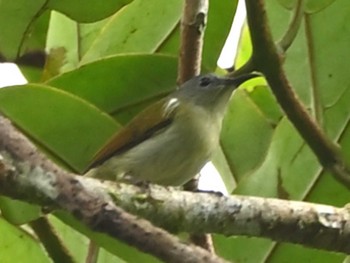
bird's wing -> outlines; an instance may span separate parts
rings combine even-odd
[[[173,120],[178,106],[177,99],[173,99],[165,98],[150,106],[136,116],[125,126],[114,135],[111,138],[93,157],[88,168],[89,169],[101,164],[112,156],[120,154],[126,151],[145,140],[146,140],[171,124]]]

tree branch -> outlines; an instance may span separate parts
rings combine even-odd
[[[30,226],[32,228],[36,235],[39,239],[53,262],[57,263],[61,262],[70,263],[75,263],[74,259],[65,246],[63,246],[62,242],[54,230],[50,223],[46,217],[41,217],[28,223]]]
[[[220,196],[210,193],[201,193],[181,192],[173,189],[156,186],[151,186],[146,190],[134,186],[111,183],[104,183],[101,187],[108,191],[115,201],[119,205],[129,212],[137,214],[148,219],[158,225],[173,232],[208,233],[222,234],[227,236],[240,235],[269,238],[273,240],[300,244],[315,248],[346,253],[350,253],[350,245],[347,241],[350,237],[350,210],[348,206],[340,208],[297,201],[291,201],[269,198],[238,196]]]
[[[163,230],[155,227],[147,221],[127,213],[113,203],[109,195],[103,192],[89,181],[80,176],[75,176],[64,171],[44,156],[22,135],[4,118],[0,116],[0,153],[2,157],[0,164],[0,193],[10,197],[50,207],[63,209],[67,211],[90,228],[98,232],[105,233],[139,249],[144,252],[149,253],[167,262],[224,262],[221,259],[196,246],[184,244],[175,237]]]
[[[302,202],[253,197],[235,196],[226,197],[208,193],[198,193],[184,192],[151,184],[147,189],[131,185],[113,182],[101,182],[95,179],[67,174],[36,151],[36,149],[5,120],[0,117],[0,151],[3,157],[0,168],[0,193],[11,197],[45,206],[61,208],[69,212],[93,229],[110,235],[168,262],[223,262],[201,248],[184,244],[164,231],[151,225],[148,221],[142,220],[124,212],[119,206],[130,212],[146,218],[158,225],[174,232],[184,231],[195,234],[214,233],[226,235],[242,235],[268,238],[277,241],[296,243],[316,248],[350,254],[350,207],[339,208]]]
[[[350,188],[350,170],[341,154],[338,146],[330,140],[310,116],[305,108],[298,98],[287,79],[282,67],[283,61],[273,41],[269,27],[263,0],[246,0],[247,16],[253,47],[252,62],[254,66],[253,68],[263,73],[276,98],[286,114],[295,127],[313,151],[324,168],[329,169],[338,181]]]
[[[177,82],[181,84],[187,80],[199,74],[201,69],[201,62],[203,41],[204,31],[206,25],[208,8],[209,3],[208,0],[184,0],[184,9],[182,18],[181,23],[181,40],[179,61],[178,70],[178,78]]]

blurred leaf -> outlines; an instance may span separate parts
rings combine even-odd
[[[31,1],[23,0],[15,0],[11,1],[0,1],[0,37],[0,53],[8,60],[13,60],[19,55],[21,47],[28,33],[28,27],[36,18],[41,11],[45,3],[45,0],[35,0]]]
[[[218,148],[211,160],[219,173],[228,193],[232,193],[232,192],[236,187],[237,183],[236,182],[233,174],[227,161],[227,159],[221,147],[218,147]]]
[[[164,0],[150,0],[146,1],[140,0],[135,0],[134,2],[119,12],[115,14],[101,30],[99,34],[89,48],[82,58],[82,64],[110,55],[125,53],[153,53],[162,42],[172,31],[180,19],[182,8],[182,1],[174,0],[162,1]]]
[[[46,39],[50,17],[50,11],[46,9],[43,14],[33,21],[30,32],[26,40],[23,44],[22,49],[21,56],[14,61],[20,69],[25,78],[30,82],[36,82],[40,81],[45,63],[46,57],[45,47],[46,43]]]
[[[204,44],[202,58],[202,66],[205,71],[210,72],[214,72],[217,67],[217,61],[220,55],[222,49],[228,36],[235,13],[237,6],[237,0],[223,1],[209,0],[209,10],[208,15],[207,24],[204,35]],[[172,54],[177,56],[178,54],[180,43],[180,34],[179,25],[177,25],[176,29],[163,41],[162,45],[158,48],[157,52],[161,53],[165,53]]]
[[[68,225],[64,223],[55,216],[49,215],[49,219],[55,230],[55,231],[66,247],[72,255],[77,262],[84,262],[86,258],[88,247],[90,240],[85,236]],[[102,263],[120,263],[125,262],[114,255],[112,255],[104,249],[100,248],[98,256],[98,262]]]
[[[41,210],[42,209],[38,206],[34,205],[24,202],[8,198],[4,196],[0,196],[0,208],[2,217],[6,219],[9,222],[16,225],[20,225],[31,221],[38,218],[42,215]]]
[[[335,1],[336,0],[305,0],[305,12],[310,13],[312,13],[319,12],[327,7]],[[283,6],[288,9],[293,9],[295,6],[298,0],[278,0],[282,6]]]
[[[43,51],[45,50],[46,38],[47,33],[50,19],[50,14],[51,14],[50,10],[45,10],[32,22],[30,33],[27,38],[25,43],[23,43],[23,52],[25,53],[31,51]]]
[[[39,243],[32,237],[27,234],[23,229],[16,227],[10,224],[0,217],[0,231],[1,235],[0,242],[1,251],[0,256],[0,262],[7,263],[14,262],[14,257],[16,262],[28,263],[30,262],[43,263],[47,263],[52,262],[46,255]]]
[[[68,18],[62,14],[53,11],[51,15],[49,31],[48,30],[46,48],[48,52],[48,56],[47,61],[45,68],[43,79],[47,80],[63,72],[68,71],[74,69],[78,66],[81,56],[79,50],[78,27],[78,23]]]
[[[118,126],[111,118],[90,104],[69,93],[45,85],[29,84],[28,85],[8,87],[0,90],[0,111],[11,119],[21,130],[54,156],[59,158],[65,163],[77,171],[82,172],[91,157],[106,140],[117,130]]]
[[[81,22],[93,22],[107,17],[111,15],[126,5],[132,2],[132,0],[107,0],[101,1],[87,0],[50,0],[47,4],[47,8],[55,10],[62,13],[75,20]]]
[[[211,72],[215,70],[217,66],[217,62],[221,53],[223,47],[230,31],[233,20],[236,11],[238,0],[221,1],[211,0],[209,2],[209,10],[206,30],[205,30],[203,51],[202,62],[202,66],[207,70]]]
[[[11,1],[0,1],[0,8],[0,33],[1,37],[0,42],[0,54],[8,60],[12,61],[19,56],[28,37],[37,19],[48,9],[52,9],[64,13],[74,19],[81,22],[93,22],[109,16],[130,2],[130,0],[107,0],[102,2],[94,1],[90,1],[87,4],[86,1],[76,0],[71,1],[53,0],[48,1],[42,0],[34,0],[30,1],[22,0],[13,0]],[[34,31],[36,37],[40,36],[41,37],[36,39],[41,42],[43,36]],[[29,41],[33,42],[33,38]]]
[[[148,105],[153,99],[157,99],[166,95],[176,87],[177,58],[163,55],[158,55],[137,54],[133,55],[123,55],[111,57],[88,64],[81,67],[76,70],[61,75],[49,81],[48,84],[59,88],[79,96],[92,103],[104,111],[119,118],[119,114],[123,112],[126,114],[130,111],[135,114],[134,108],[140,110],[137,106],[141,104],[142,108]],[[129,118],[134,114],[128,114]],[[124,122],[128,120],[121,118]]]
[[[236,90],[227,110],[223,124],[221,136],[221,146],[226,157],[229,165],[237,181],[240,181],[245,174],[253,171],[263,161],[269,146],[274,128],[260,110],[249,98],[247,94],[244,90]]]
[[[276,126],[279,122],[283,116],[283,114],[282,110],[277,103],[275,98],[270,90],[268,86],[255,86],[253,90],[248,93],[250,98],[256,105],[265,117],[269,123],[273,126]]]
[[[239,49],[237,50],[237,54],[235,59],[235,63],[234,64],[237,69],[239,68],[246,63],[252,54],[252,47],[249,30],[247,24],[245,23],[241,31],[239,42]]]
[[[247,194],[268,197],[279,197],[278,188],[278,180],[282,178],[282,184],[293,200],[299,200],[303,198],[312,185],[319,174],[319,165],[317,159],[287,119],[283,119],[277,127],[271,139],[271,143],[266,156],[263,161],[256,170],[243,178],[234,193]]]
[[[255,238],[239,237],[240,238],[232,237],[226,237],[219,235],[213,235],[214,245],[216,251],[218,255],[232,262],[238,262],[251,263],[264,262],[262,259],[266,258],[267,254],[272,248],[271,242],[268,240]],[[254,250],[250,250],[250,253],[247,253],[247,250],[250,246],[254,247]]]
[[[342,145],[345,156],[350,157],[350,139],[349,122],[350,110],[348,102],[350,98],[350,81],[347,75],[348,63],[350,56],[347,51],[350,38],[344,31],[350,31],[350,25],[344,22],[348,16],[348,2],[344,0],[338,0],[320,12],[305,15],[297,37],[288,51],[284,66],[289,80],[299,97],[330,137]],[[332,178],[330,174],[323,171],[316,158],[289,121],[285,117],[280,121],[281,115],[275,101],[272,97],[252,92],[247,93],[254,103],[273,125],[277,125],[273,132],[271,137],[257,134],[251,136],[251,140],[269,141],[261,163],[257,166],[248,158],[253,158],[256,149],[250,150],[253,154],[244,158],[239,155],[248,147],[241,142],[234,143],[229,149],[239,149],[238,156],[232,159],[232,164],[246,165],[247,173],[241,178],[237,187],[234,192],[238,194],[285,198],[296,200],[309,200],[315,202],[341,206],[348,202],[350,195],[346,189]],[[249,262],[305,262],[310,259],[320,262],[340,262],[344,256],[287,244],[279,244],[266,240],[270,245],[265,247],[265,253],[254,254],[250,251],[261,251],[261,244],[256,243],[255,239],[248,240],[244,238],[228,239],[223,238],[220,242],[231,248],[230,252],[233,259]],[[277,41],[284,33],[287,27],[291,13],[274,1],[266,1],[267,12],[274,37]],[[231,138],[240,129],[247,130],[238,125],[234,125],[237,121],[232,124]],[[257,121],[253,121],[249,125],[260,132],[262,130]],[[243,117],[252,120],[251,113],[247,112]],[[246,137],[239,137],[249,146],[251,142],[247,141]],[[249,250],[240,247],[241,242],[246,242],[244,247],[249,247]],[[248,125],[247,119],[239,122]],[[241,105],[242,109],[247,106]],[[260,149],[259,144],[255,146]]]
[[[274,262],[295,263],[296,256],[297,254],[297,262],[306,262],[329,263],[342,263],[345,257],[343,254],[337,253],[331,253],[327,251],[318,250],[314,249],[307,249],[307,253],[305,253],[305,247],[299,245],[287,244],[280,244],[277,249],[274,249],[269,258],[267,262]]]
[[[155,262],[159,262],[157,259],[147,254],[143,253],[138,250],[104,234],[94,232],[79,222],[69,214],[61,211],[58,211],[53,214],[64,223],[72,227],[76,230],[85,235],[90,239],[94,241],[94,242],[119,258],[128,262],[145,262],[150,263]]]

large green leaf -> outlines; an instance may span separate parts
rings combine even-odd
[[[108,22],[101,29],[98,35],[82,58],[82,63],[86,63],[110,55],[123,53],[142,52],[152,53],[172,31],[180,19],[182,8],[182,1],[174,0],[162,1],[164,0],[150,0],[146,1],[140,0],[135,0],[134,2],[110,18]]]
[[[52,153],[54,157],[58,158],[70,167],[79,172],[83,171],[91,157],[106,140],[117,130],[118,126],[110,117],[102,112],[92,105],[67,92],[44,85],[28,84],[28,85],[8,87],[0,90],[0,111],[11,119],[21,130],[35,141],[47,151]]]
[[[209,10],[207,23],[207,27],[205,31],[204,40],[202,63],[203,67],[212,72],[216,69],[218,60],[221,53],[223,47],[230,31],[231,26],[236,11],[238,0],[222,1],[211,0],[209,3]]]
[[[46,255],[39,243],[31,236],[22,229],[14,226],[10,224],[0,217],[0,231],[1,235],[0,242],[1,251],[0,256],[0,262],[6,263],[15,262],[13,261],[26,263],[28,262],[47,263],[51,262],[49,258]]]
[[[87,1],[89,2],[79,0],[67,1],[61,1],[53,0],[49,1],[41,0],[34,0],[30,1],[22,0],[15,0],[11,1],[0,1],[0,33],[1,37],[0,42],[0,52],[7,60],[14,60],[20,53],[23,45],[31,30],[31,27],[35,21],[45,10],[50,9],[56,10],[63,13],[80,22],[91,22],[99,20],[112,14],[131,1],[129,0],[118,0],[96,1]]]
[[[245,90],[237,90],[235,93],[226,113],[221,135],[221,146],[233,173],[238,182],[242,177],[253,170],[263,162],[267,150],[270,143],[274,128],[272,124],[269,120],[251,100]]]
[[[2,217],[6,219],[9,222],[16,225],[20,225],[31,221],[38,218],[42,215],[41,210],[39,206],[16,200],[3,196],[0,196],[0,208]]]
[[[13,60],[19,55],[21,46],[28,33],[28,27],[35,19],[38,13],[43,7],[45,3],[45,0],[26,1],[27,0],[16,0],[14,1],[1,1],[0,4],[0,48],[0,52],[2,56],[9,60]]]
[[[58,211],[53,214],[67,226],[60,226],[60,228],[67,229],[69,225],[81,233],[85,235],[107,251],[119,257],[113,259],[119,261],[111,261],[114,262],[124,262],[120,260],[124,260],[127,262],[145,262],[149,263],[160,262],[157,259],[147,254],[143,253],[128,245],[108,236],[105,234],[94,232],[90,229],[78,221],[69,214],[61,211]],[[70,244],[70,246],[74,246],[74,244]]]
[[[86,24],[80,23],[58,13],[53,13],[50,23],[50,28],[48,34],[47,47],[49,59],[49,63],[47,63],[44,79],[46,80],[56,75],[77,68],[78,64],[83,64],[113,55],[129,53],[152,53],[164,40],[171,32],[178,22],[181,14],[182,6],[182,1],[173,0],[169,1],[155,0],[148,1],[136,0],[134,2],[108,18],[94,23]]]
[[[147,1],[135,0],[134,2],[107,19],[91,24],[84,24],[78,23],[62,15],[56,13],[52,15],[48,36],[47,47],[49,54],[49,62],[46,67],[45,79],[75,68],[79,65],[112,55],[130,53],[160,53],[177,55],[179,48],[179,21],[182,9],[182,1],[173,0],[169,1],[155,0]],[[205,35],[202,64],[206,71],[215,71],[217,61],[228,34],[237,4],[237,0],[232,0],[228,3],[220,1],[210,1],[207,27]]]
[[[132,0],[106,0],[102,1],[88,0],[50,0],[47,4],[47,8],[51,9],[56,10],[66,15],[71,18],[80,22],[93,22],[102,19],[111,15],[124,6],[132,2]]]
[[[101,109],[106,112],[117,117],[122,122],[129,120],[139,108],[138,105],[144,107],[152,101],[166,95],[176,87],[177,58],[163,55],[134,54],[136,55],[123,55],[111,57],[84,65],[76,70],[63,74],[49,81],[48,84],[59,88],[77,95],[94,104]]]

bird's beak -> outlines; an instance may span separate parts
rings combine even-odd
[[[249,73],[247,74],[242,75],[235,77],[225,77],[221,79],[223,83],[223,85],[228,86],[233,86],[237,88],[238,87],[243,83],[248,80],[257,77],[258,77],[262,76],[256,73]]]

